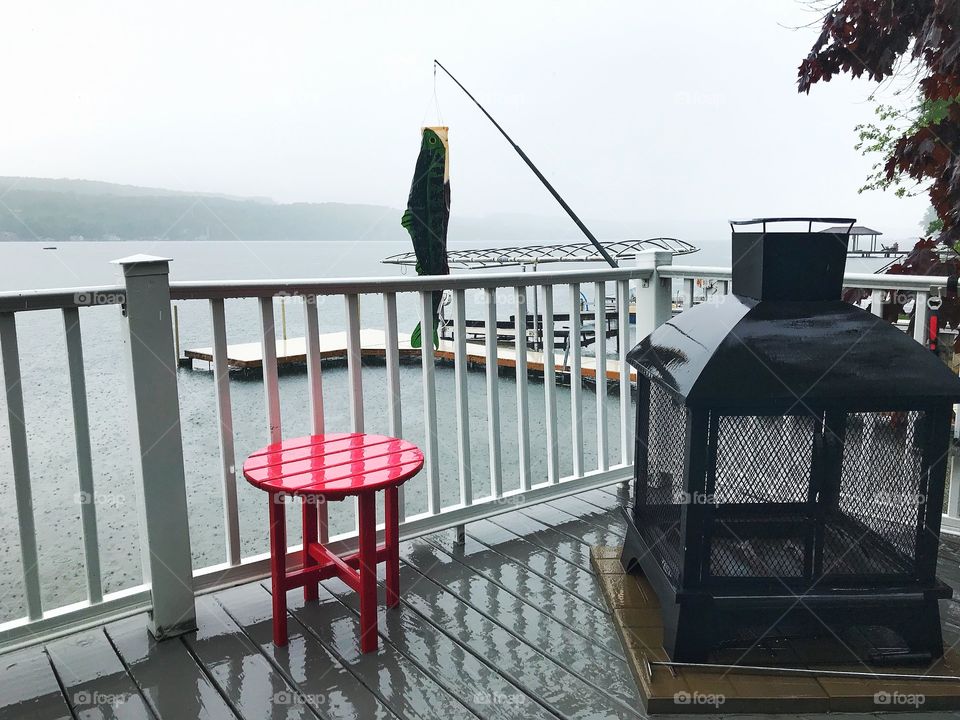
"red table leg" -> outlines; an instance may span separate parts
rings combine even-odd
[[[286,567],[285,563],[286,547],[285,502],[282,494],[270,493],[268,497],[269,503],[270,540],[272,601],[273,605],[273,636],[274,644],[280,646],[286,645],[287,641]]]
[[[304,569],[316,564],[311,558],[309,552],[309,545],[318,542],[318,503],[321,499],[317,496],[312,496],[303,496],[301,500],[302,504],[302,520],[303,538],[302,565]],[[318,600],[318,582],[308,582],[303,587],[304,601]]]
[[[376,553],[376,517],[374,492],[361,492],[358,497],[359,511],[359,579],[360,611],[360,645],[362,653],[374,652],[378,646],[377,622]]]
[[[390,487],[385,490],[385,545],[387,550],[386,565],[386,605],[391,608],[399,606],[399,530],[398,526],[399,506],[398,487]]]

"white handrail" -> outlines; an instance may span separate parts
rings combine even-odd
[[[650,277],[652,270],[648,268],[624,267],[613,269],[539,272],[535,273],[459,274],[436,276],[311,279],[292,279],[204,282],[186,281],[172,282],[170,288],[173,300],[260,297],[278,295],[316,295],[381,294],[385,292],[418,292],[442,290],[525,287],[576,282],[614,281],[624,279]],[[0,293],[0,304],[4,297]]]
[[[849,272],[844,275],[844,287],[871,289],[896,289],[914,291],[927,291],[931,288],[946,287],[948,277],[944,276],[937,276],[894,274],[882,274]],[[669,265],[657,267],[657,271],[660,276],[679,279],[697,278],[730,281],[732,274],[731,268],[719,266]]]
[[[73,308],[108,305],[118,305],[125,302],[125,286],[106,286],[84,287],[0,292],[0,312],[17,312],[39,310]]]

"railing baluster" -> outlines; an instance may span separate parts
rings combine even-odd
[[[580,478],[583,474],[583,465],[584,459],[582,429],[582,389],[580,285],[574,282],[570,287],[571,314],[569,339],[570,357],[571,415],[573,476]]]
[[[364,417],[362,379],[359,296],[355,294],[347,294],[345,298],[347,321],[347,360],[349,380],[348,386],[351,422],[351,428],[353,432],[364,432]]]
[[[64,308],[62,312],[64,325],[73,414],[80,498],[80,505],[88,599],[91,604],[101,602],[103,598],[99,549],[88,412],[79,313],[76,308]]]
[[[223,491],[225,539],[226,557],[231,565],[240,564],[240,538],[236,478],[234,437],[227,348],[224,301],[220,299],[211,299],[210,305],[213,335],[213,366],[216,400],[216,412],[219,440],[221,471],[221,479]]]
[[[273,298],[268,296],[259,298],[261,326],[262,360],[262,371],[264,386],[268,434],[271,443],[280,442],[282,437],[275,329],[273,309]]]
[[[0,353],[5,381],[7,410],[13,467],[14,486],[18,518],[22,568],[28,616],[31,620],[40,619],[42,612],[38,559],[27,443],[16,324],[13,313],[0,313]]]
[[[621,464],[627,464],[631,463],[632,449],[631,407],[630,384],[630,369],[626,356],[630,348],[629,299],[629,280],[617,281],[618,325],[620,351],[619,356],[619,386]]]
[[[424,413],[425,447],[425,463],[428,486],[428,509],[431,514],[440,512],[440,485],[438,459],[436,390],[435,385],[435,358],[433,340],[433,304],[431,291],[421,291],[420,295],[421,317],[421,349]]]
[[[928,308],[927,304],[928,298],[928,293],[924,292],[917,292],[915,300],[913,338],[922,345],[926,345],[928,332]]]
[[[595,328],[595,372],[597,407],[597,440],[598,470],[608,470],[607,414],[606,333],[605,282],[596,282],[595,287],[594,316]]]
[[[495,288],[488,288],[484,290],[486,305],[485,339],[488,433],[489,458],[492,498],[499,498],[502,494],[502,470],[500,436],[499,393],[498,381],[499,377],[497,334],[497,305]]]
[[[323,385],[319,331],[317,296],[303,297],[306,346],[307,376],[309,391],[309,403],[312,434],[323,434],[325,430],[324,414]]]
[[[348,394],[352,432],[363,433],[365,424],[363,400],[362,375],[362,351],[360,331],[360,307],[358,294],[346,294],[344,297],[346,313],[346,331],[348,382]],[[359,515],[359,498],[355,497],[353,502],[354,518],[354,530],[359,533],[360,524]]]
[[[882,317],[883,311],[882,309],[883,289],[873,289],[871,296],[871,313],[878,317]]]
[[[311,434],[318,435],[323,434],[325,430],[322,377],[322,367],[317,299],[316,295],[303,295],[307,375],[309,394],[309,404],[311,424]],[[301,501],[301,513],[304,531],[308,535],[316,531],[316,535],[322,544],[329,541],[329,514],[326,502],[313,502]],[[309,559],[305,556],[303,562]]]
[[[469,409],[468,403],[467,366],[465,291],[461,289],[454,291],[454,305],[455,371],[458,443],[458,468],[460,483],[460,502],[465,506],[472,505],[472,484],[470,454]]]
[[[517,408],[517,418],[520,486],[524,491],[531,487],[528,392],[527,364],[526,299],[526,287],[515,287],[515,357]]]
[[[684,310],[688,309],[693,306],[695,286],[695,278],[684,278],[682,283],[684,294]]]
[[[399,368],[399,342],[396,293],[384,293],[385,343],[385,353],[387,384],[387,401],[389,429],[390,435],[394,437],[402,437],[402,418],[401,395]],[[405,518],[404,490],[402,484],[398,489],[398,508],[399,522],[403,522]]]
[[[545,402],[545,412],[546,438],[548,457],[547,468],[548,480],[552,483],[559,482],[559,452],[557,434],[558,425],[557,418],[556,368],[555,347],[554,306],[553,286],[546,285],[542,288],[544,293],[543,352]]]

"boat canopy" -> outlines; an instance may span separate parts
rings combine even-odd
[[[565,262],[601,262],[605,260],[591,242],[575,242],[557,245],[538,245],[492,248],[448,250],[447,258],[450,268],[474,269]],[[697,247],[685,241],[674,238],[659,237],[640,240],[603,241],[602,245],[613,258],[631,258],[643,251],[657,250],[670,252],[674,255],[685,255],[698,251]],[[387,257],[382,262],[388,264],[415,266],[417,261],[414,252],[406,252]]]

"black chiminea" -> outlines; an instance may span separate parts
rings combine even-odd
[[[733,251],[732,295],[685,310],[641,341],[627,356],[638,372],[635,499],[622,558],[628,572],[642,571],[657,592],[663,612],[664,647],[674,661],[707,661],[714,651],[799,638],[810,647],[809,639],[832,637],[845,657],[830,653],[828,661],[938,658],[943,652],[937,599],[950,597],[951,589],[935,577],[952,407],[960,398],[960,381],[936,356],[895,327],[841,299],[848,234],[811,231],[814,223],[853,225],[852,219],[774,218],[731,223]],[[767,232],[768,223],[803,221],[808,232]],[[761,232],[737,232],[737,226],[762,224]]]

